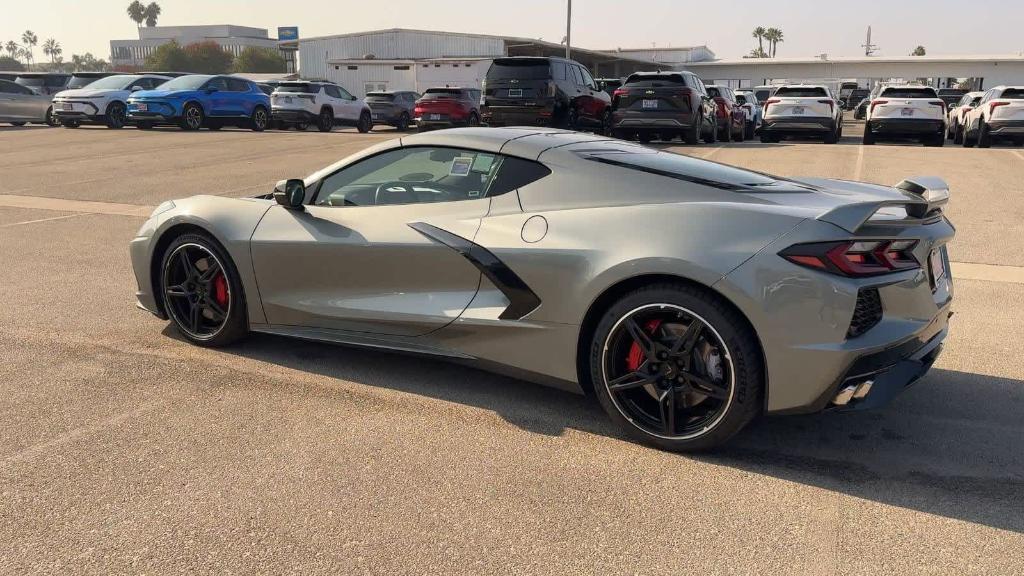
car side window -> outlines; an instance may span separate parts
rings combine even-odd
[[[486,197],[500,162],[497,154],[457,148],[421,146],[390,150],[357,162],[326,177],[319,188],[315,204],[323,206],[377,206],[474,200]]]
[[[208,81],[204,86],[205,89],[215,88],[219,90],[223,91],[227,90],[227,83],[223,77],[217,77]]]
[[[570,65],[571,72],[572,70],[573,79],[576,85],[581,86],[583,85],[583,81],[582,74],[579,67],[575,65]]]
[[[235,78],[228,78],[227,80],[228,86],[230,91],[237,92],[246,92],[250,90],[249,84],[246,80]]]
[[[36,94],[32,89],[25,87],[13,82],[9,82],[7,93],[26,95],[32,95]]]
[[[567,80],[566,71],[566,64],[561,61],[552,61],[552,75],[554,80]]]
[[[591,89],[595,90],[597,89],[596,84],[593,79],[588,70],[584,67],[580,67],[580,70],[583,76],[584,85]]]
[[[341,99],[342,96],[337,87],[332,85],[324,85],[324,92],[329,96],[334,98]]]
[[[353,96],[343,88],[339,86],[332,86],[338,93],[340,98],[347,100],[355,100],[357,99]]]

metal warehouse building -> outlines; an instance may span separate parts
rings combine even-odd
[[[305,78],[323,78],[337,82],[354,94],[361,96],[372,90],[423,90],[430,87],[448,85],[478,88],[493,58],[505,56],[564,56],[565,46],[536,39],[407,29],[391,29],[320,37],[298,39],[300,71]],[[675,68],[674,63],[654,61],[643,51],[603,51],[572,48],[572,58],[588,66],[595,77],[621,77],[634,71]],[[674,58],[681,58],[679,50],[691,50],[695,59],[711,59],[714,55],[705,47],[675,49]]]

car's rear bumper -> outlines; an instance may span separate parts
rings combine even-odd
[[[271,116],[274,121],[298,123],[313,123],[318,119],[318,115],[306,110],[279,108],[272,108]]]
[[[835,131],[835,120],[830,117],[800,117],[787,117],[767,118],[763,120],[761,128],[762,132],[773,133],[822,133]]]
[[[544,126],[551,125],[554,115],[553,109],[549,106],[492,106],[481,107],[481,117],[484,123],[494,126]]]
[[[653,111],[617,110],[613,111],[612,124],[614,129],[629,130],[650,130],[654,131],[667,129],[684,130],[693,126],[693,116],[690,112],[674,111]]]
[[[869,120],[865,129],[870,131],[875,134],[907,135],[930,134],[941,132],[945,129],[945,124],[943,120],[937,119],[911,119],[895,118],[891,119],[884,118]]]
[[[1024,120],[1013,120],[1011,121],[993,121],[988,123],[991,135],[1024,135]]]

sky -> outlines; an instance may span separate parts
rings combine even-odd
[[[1024,1],[998,0],[951,1],[943,0],[778,0],[694,2],[687,0],[575,0],[573,4],[573,46],[601,49],[708,44],[718,58],[739,58],[757,45],[750,32],[757,26],[781,28],[786,40],[778,46],[778,57],[837,56],[861,56],[867,26],[871,25],[880,56],[903,56],[922,44],[929,54],[1020,54],[1024,49]],[[343,0],[161,0],[160,25],[233,24],[267,28],[275,38],[277,26],[298,26],[303,37],[400,27],[527,37],[559,42],[565,32],[565,0],[385,0],[378,2]],[[40,49],[44,40],[52,37],[61,43],[65,61],[74,53],[92,52],[96,57],[109,58],[109,39],[137,39],[136,24],[126,16],[128,0],[0,0],[0,42],[19,41],[23,31],[32,30],[40,39],[35,51],[36,61],[46,61]]]

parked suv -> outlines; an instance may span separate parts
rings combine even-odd
[[[365,100],[371,111],[374,123],[387,124],[396,127],[400,132],[408,129],[413,119],[416,101],[421,97],[420,93],[409,91],[382,91],[367,93]]]
[[[638,72],[630,75],[622,86],[614,92],[612,103],[612,132],[616,137],[629,138],[635,135],[642,141],[646,142],[656,135],[667,141],[680,135],[686,143],[695,144],[702,138],[709,143],[717,141],[716,104],[710,97],[703,82],[693,73],[682,71],[678,72]]]
[[[314,124],[322,132],[332,131],[335,125],[345,125],[356,126],[360,133],[367,133],[372,129],[373,123],[370,107],[361,99],[357,98],[338,85],[331,82],[289,81],[278,84],[271,97],[272,111],[275,122],[282,128],[293,126],[303,130],[310,124]]]
[[[157,124],[176,124],[184,130],[198,130],[204,126],[215,131],[228,124],[248,127],[255,131],[263,131],[268,126],[270,117],[270,99],[251,81],[233,76],[188,75],[175,78],[154,89],[136,92],[128,98],[128,118],[140,129],[148,129]]]
[[[920,85],[890,85],[882,88],[868,105],[863,140],[863,144],[868,145],[874,144],[879,137],[909,137],[918,138],[927,146],[944,146],[946,131],[946,113],[945,102],[939,98],[934,88]]]
[[[599,88],[586,67],[572,60],[550,57],[511,57],[494,59],[484,81],[481,109],[483,121],[493,126],[516,125],[545,125],[573,129],[592,127],[606,133],[611,125],[612,97]]]
[[[980,91],[966,93],[953,105],[949,107],[946,118],[947,122],[947,139],[953,139],[955,144],[962,144],[963,134],[963,126],[967,113],[978,105],[985,93]]]
[[[31,88],[38,93],[42,94],[51,95],[65,89],[70,79],[70,74],[62,73],[40,73],[20,73],[15,81],[17,84]]]
[[[736,103],[745,111],[745,139],[752,139],[759,128],[762,120],[761,115],[762,113],[761,106],[753,92],[747,91],[735,91]]]
[[[481,90],[466,88],[431,88],[426,90],[419,99],[415,101],[414,114],[419,130],[427,130],[440,127],[455,126],[478,126],[480,122],[480,104]]]
[[[127,122],[127,99],[135,92],[153,89],[167,82],[171,78],[149,75],[115,75],[92,80],[85,88],[70,89],[57,93],[53,99],[53,114],[61,125],[67,128],[77,128],[84,122],[92,122],[104,124],[110,128],[117,129],[122,128]]]
[[[823,85],[784,85],[777,88],[769,99],[765,101],[763,112],[763,122],[760,135],[761,142],[778,142],[783,136],[821,136],[826,144],[835,144],[842,134],[842,112],[841,107],[830,89]]]
[[[988,148],[996,138],[1010,139],[1018,146],[1024,145],[1024,86],[997,86],[986,91],[977,106],[965,114],[963,134],[963,147],[972,147],[975,143],[982,148]]]
[[[862,101],[870,95],[870,90],[866,89],[858,88],[852,90],[842,101],[844,110],[854,110],[858,105]]]
[[[90,72],[87,71],[83,72],[73,72],[65,88],[67,90],[82,88],[101,78],[122,74],[117,72]]]
[[[727,142],[734,140],[743,141],[745,136],[746,113],[738,103],[732,89],[725,86],[709,85],[705,88],[716,105],[716,111],[717,139]]]

